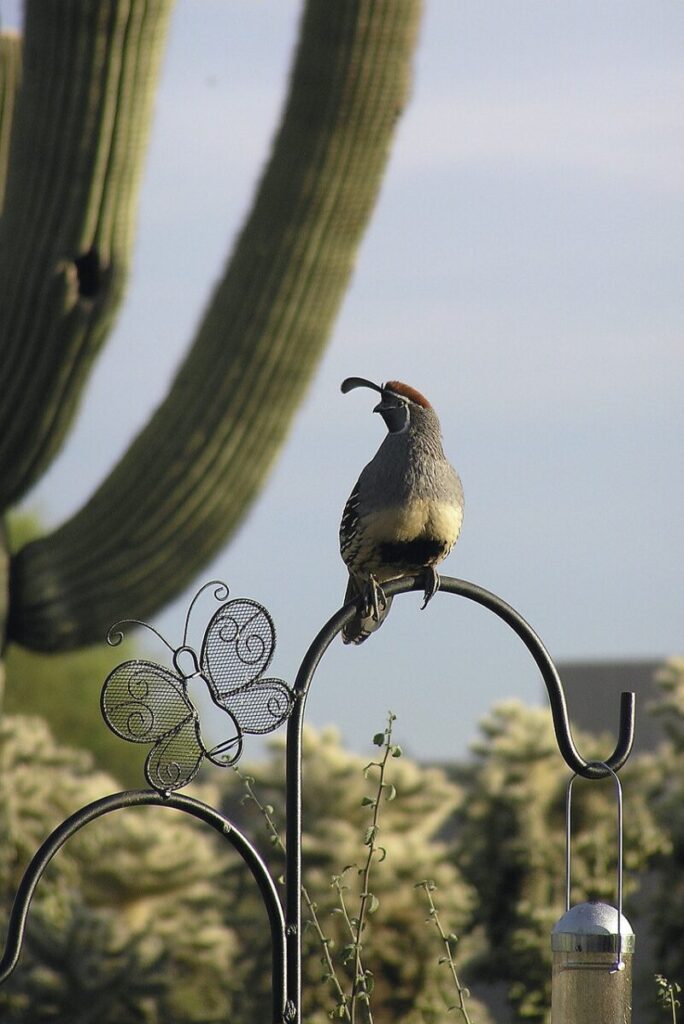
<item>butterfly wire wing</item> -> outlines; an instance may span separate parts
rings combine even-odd
[[[260,604],[244,599],[235,599],[218,609],[208,626],[201,651],[201,666],[216,703],[230,712],[243,732],[266,733],[276,728],[288,717],[292,704],[292,693],[282,680],[260,678],[271,662],[275,646],[275,628],[268,612]]]
[[[246,599],[236,599],[221,606],[212,617],[206,631],[201,652],[201,666],[215,695],[222,696],[261,676],[270,663],[275,645],[275,631],[269,615],[263,607]]]
[[[135,742],[153,743],[145,763],[145,775],[150,785],[161,792],[169,792],[185,785],[194,777],[201,763],[203,751],[199,738],[196,713],[177,674],[164,667],[148,661],[136,660],[126,662],[114,669],[105,681],[102,693],[102,709],[104,718],[112,730],[125,739]]]
[[[193,707],[184,691],[181,679],[172,671],[160,665],[144,660],[131,660],[120,665],[109,674],[103,686],[101,702],[103,716],[111,729],[124,739],[134,742],[153,742],[178,729],[186,722],[194,720],[195,715]]]
[[[266,679],[254,681],[233,692],[225,698],[226,707],[237,722],[243,732],[258,734],[267,733],[279,727],[289,716],[292,706],[292,694],[289,688],[281,679]]]
[[[197,720],[193,717],[183,722],[179,727],[157,741],[150,752],[145,763],[145,774],[150,785],[162,793],[167,793],[185,786],[193,779],[199,768],[204,755],[204,751],[199,739]]]

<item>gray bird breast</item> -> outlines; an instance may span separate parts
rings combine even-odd
[[[357,565],[384,578],[436,564],[446,556],[458,537],[463,516],[463,494],[460,480],[444,455],[436,416],[432,410],[419,410],[407,432],[400,434],[388,434],[376,455],[361,474],[358,487],[359,545],[353,560]]]
[[[373,505],[400,504],[419,498],[438,500],[463,507],[463,492],[460,479],[444,454],[437,418],[431,409],[412,413],[412,424],[406,432],[399,434],[388,434],[373,459],[363,470],[359,482],[368,501]]]

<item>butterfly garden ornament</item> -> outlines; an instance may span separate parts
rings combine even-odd
[[[111,627],[107,639],[113,647],[122,641],[121,627],[125,624],[143,625],[157,636],[171,652],[172,669],[145,659],[132,659],[117,666],[108,676],[102,688],[101,705],[105,721],[116,734],[130,742],[153,743],[145,763],[145,775],[150,786],[165,794],[187,785],[197,773],[204,758],[221,767],[235,764],[243,750],[243,733],[262,734],[273,731],[287,719],[292,707],[292,693],[284,681],[273,678],[262,678],[271,661],[275,646],[275,629],[269,613],[260,604],[244,598],[226,601],[229,591],[225,584],[212,580],[195,595],[187,613],[182,644],[174,649],[155,628],[137,620],[122,620]],[[213,586],[215,599],[224,602],[211,617],[198,653],[188,642],[189,619],[199,596]]]

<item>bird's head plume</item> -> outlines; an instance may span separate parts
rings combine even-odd
[[[390,433],[402,433],[408,429],[411,419],[412,408],[433,409],[426,398],[414,388],[399,381],[389,381],[384,384],[379,385],[364,378],[356,377],[349,377],[342,382],[341,389],[344,394],[358,387],[367,387],[380,393],[381,400],[373,411],[381,414]]]

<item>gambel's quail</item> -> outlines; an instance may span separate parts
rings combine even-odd
[[[342,635],[345,643],[360,643],[379,627],[388,613],[391,602],[382,591],[382,584],[388,580],[425,571],[426,577],[424,608],[439,587],[439,578],[434,567],[446,557],[458,538],[463,516],[463,493],[460,479],[444,455],[439,420],[428,400],[415,389],[396,380],[379,385],[362,378],[351,377],[341,384],[343,394],[357,387],[368,387],[380,393],[382,401],[373,409],[383,417],[388,433],[371,462],[365,467],[345,506],[340,527],[340,550],[350,574],[344,603],[362,598],[361,610],[344,628]]]

